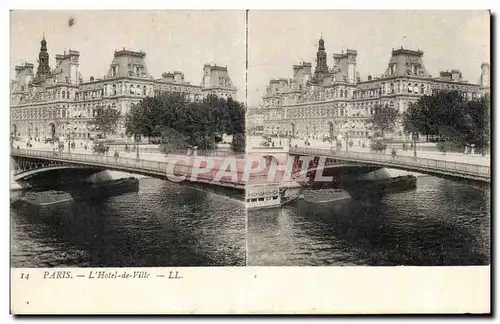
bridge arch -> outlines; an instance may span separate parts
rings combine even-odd
[[[310,156],[323,156],[348,163],[363,165],[381,168],[389,168],[402,170],[412,172],[421,173],[471,185],[482,189],[490,187],[491,177],[490,167],[485,165],[463,163],[459,162],[421,158],[416,159],[412,157],[402,156],[392,157],[389,155],[358,152],[349,153],[341,151],[335,151],[323,149],[297,148],[290,148],[290,155],[301,156],[305,155]]]
[[[332,182],[343,182],[345,178],[347,180],[355,179],[366,174],[382,169],[384,167],[373,165],[367,165],[355,163],[345,162],[338,162],[338,163],[329,165],[321,166],[322,167],[315,165],[308,168],[306,177],[310,178],[309,179],[309,183],[315,183],[316,174],[320,171],[322,177],[333,177]],[[298,179],[301,175],[301,169],[296,169],[292,174],[292,179]]]
[[[100,168],[90,168],[87,166],[67,164],[61,165],[50,165],[36,168],[32,169],[24,170],[15,174],[13,181],[23,181],[31,178],[38,175],[48,174],[49,172],[58,171],[65,171],[69,170],[76,171],[84,171],[90,174],[100,172],[104,170]]]

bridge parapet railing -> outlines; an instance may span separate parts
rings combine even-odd
[[[175,156],[167,156],[165,161],[156,161],[150,160],[118,157],[103,155],[46,151],[38,150],[20,149],[16,149],[12,152],[24,156],[51,159],[73,163],[87,163],[95,166],[112,167],[122,167],[126,169],[132,169],[168,175],[168,166],[172,167],[172,171],[175,175],[180,176],[184,175],[188,179],[192,176],[194,158],[184,155],[182,160]],[[218,170],[211,170],[211,172],[201,172],[195,176],[197,181],[201,180],[205,182],[213,182],[216,177]],[[228,180],[224,177],[215,180],[216,182],[225,183],[232,183],[236,185],[244,185],[244,171],[237,171],[237,181]]]
[[[294,147],[290,148],[290,153],[303,154],[321,156],[327,156],[333,158],[347,159],[360,162],[383,163],[389,165],[399,166],[417,167],[436,170],[457,172],[479,176],[490,177],[490,167],[488,166],[450,161],[422,158],[417,158],[406,156],[394,156],[381,153],[339,151],[326,149],[312,148],[305,148]]]

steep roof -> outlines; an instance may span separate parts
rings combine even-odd
[[[396,50],[392,49],[392,54],[388,64],[388,66],[383,76],[411,76],[430,77],[426,70],[422,58],[424,54],[421,50],[416,51],[402,48]]]
[[[132,76],[146,78],[150,79],[151,77],[147,69],[145,59],[146,53],[141,51],[139,52],[123,49],[124,50],[115,51],[113,60],[110,65],[110,68],[108,72],[107,77],[128,77]],[[113,67],[117,67],[116,74],[113,74]],[[139,73],[136,68],[138,67],[140,68]]]

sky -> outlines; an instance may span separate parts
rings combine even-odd
[[[489,12],[485,11],[323,11],[250,11],[248,21],[248,106],[252,107],[259,104],[270,78],[284,77],[288,79],[292,77],[292,65],[305,61],[312,62],[314,71],[318,40],[322,36],[324,40],[327,54],[327,63],[331,67],[333,63],[332,55],[348,48],[357,50],[357,68],[362,80],[366,80],[368,75],[379,76],[385,71],[393,49],[402,47],[424,51],[423,61],[428,72],[434,76],[438,76],[440,70],[450,70],[456,68],[462,71],[464,79],[478,84],[480,76],[480,66],[482,62],[490,62],[490,27]]]
[[[102,77],[107,73],[115,51],[124,47],[131,50],[143,50],[146,54],[146,63],[150,74],[155,78],[160,78],[163,72],[178,70],[184,72],[185,80],[199,86],[203,75],[203,65],[208,63],[227,66],[232,82],[238,88],[237,99],[244,100],[245,94],[245,59],[246,54],[245,33],[245,11],[239,11],[20,11],[12,11],[11,16],[11,76],[15,66],[27,61],[35,64],[36,70],[41,38],[45,36],[50,57],[50,67],[55,68],[55,55],[71,49],[80,51],[80,71],[84,80],[88,80],[91,76]],[[74,17],[74,25],[69,27],[68,20]]]
[[[244,11],[12,11],[11,16],[11,74],[15,65],[28,61],[36,64],[41,38],[45,35],[51,60],[51,67],[55,66],[54,56],[71,48],[80,51],[80,70],[84,79],[103,76],[107,72],[115,49],[142,50],[147,53],[146,60],[150,74],[159,79],[162,72],[177,70],[183,71],[188,82],[197,85],[201,83],[203,63],[227,65],[232,81],[238,89],[237,99],[245,102],[245,86],[248,86],[248,107],[259,105],[270,78],[292,78],[292,65],[304,61],[312,62],[314,70],[318,39],[322,36],[325,41],[329,67],[333,64],[332,55],[348,48],[358,50],[357,67],[363,81],[368,75],[377,76],[385,71],[392,49],[402,47],[424,51],[424,63],[429,73],[437,77],[439,70],[460,69],[465,79],[477,84],[480,76],[480,66],[483,61],[489,62],[490,46],[489,13],[485,11],[339,11],[328,10],[304,11],[265,11],[251,10],[248,15],[248,84],[245,84],[246,52],[246,24]],[[74,17],[74,25],[70,28],[67,21]]]

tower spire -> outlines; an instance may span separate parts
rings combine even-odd
[[[324,41],[322,37],[322,32],[318,44],[317,58],[316,59],[317,63],[314,75],[314,81],[321,83],[325,77],[327,77],[329,73],[328,71],[327,60],[327,55],[325,50]]]
[[[36,79],[37,81],[42,82],[50,76],[49,55],[48,51],[47,50],[47,43],[44,36],[44,33],[43,33],[39,55],[38,64],[39,64],[37,70]]]

